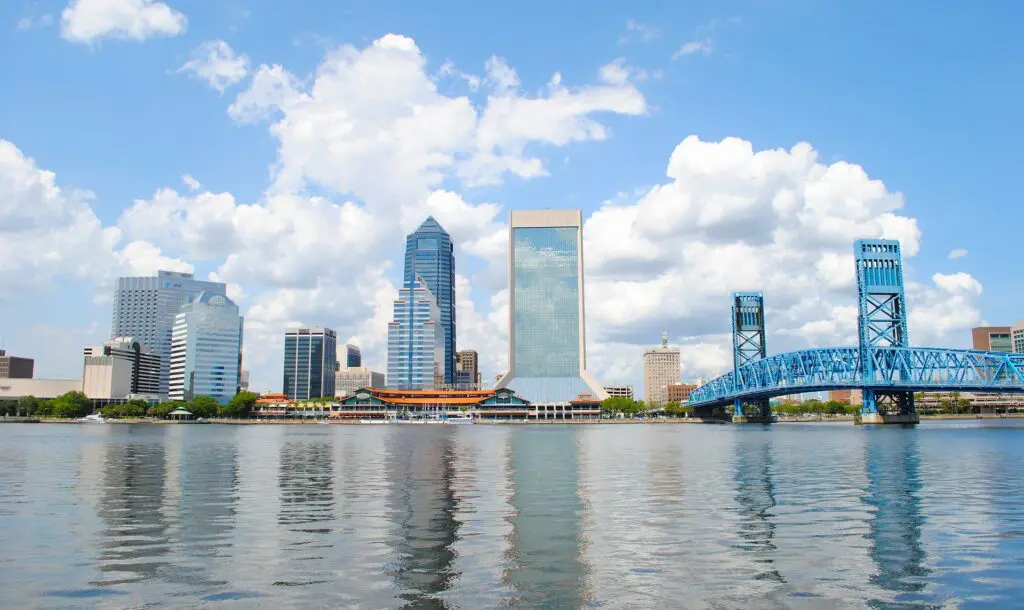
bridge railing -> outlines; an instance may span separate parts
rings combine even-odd
[[[957,390],[978,391],[1024,391],[1024,354],[1016,354],[935,348],[880,347],[867,350],[872,362],[870,379],[864,378],[859,348],[817,348],[774,355],[742,366],[734,373],[727,373],[691,391],[689,404],[699,406],[728,403],[737,398],[766,397],[810,391],[851,388],[900,389],[927,391]]]

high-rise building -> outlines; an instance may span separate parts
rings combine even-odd
[[[422,278],[436,301],[440,316],[440,325],[443,330],[444,354],[440,375],[444,384],[455,384],[456,360],[456,313],[454,245],[449,235],[433,217],[428,217],[417,230],[407,236],[404,273],[404,283],[406,287],[414,286],[417,277]]]
[[[123,399],[136,396],[143,398],[159,399],[160,395],[160,378],[161,364],[160,357],[150,348],[130,337],[117,337],[102,345],[84,347],[83,393],[91,399]]]
[[[469,389],[479,389],[481,381],[479,370],[479,356],[477,351],[473,350],[463,350],[456,353],[456,374],[455,385],[460,388]]]
[[[34,359],[11,356],[8,356],[4,350],[0,350],[0,378],[13,379],[29,379],[33,378],[34,372]]]
[[[385,389],[385,374],[373,371],[366,367],[346,367],[338,370],[335,379],[335,396],[339,398],[351,396],[355,394],[357,390],[365,388]]]
[[[338,352],[338,368],[356,368],[362,366],[361,357],[361,351],[359,347],[351,344],[346,344],[339,347]]]
[[[416,277],[414,282],[400,290],[398,298],[394,304],[393,319],[388,328],[388,357],[387,380],[388,388],[412,390],[433,389],[442,375],[445,349],[444,344],[445,337],[440,321],[440,313],[433,295],[422,278]]]
[[[537,210],[533,211],[512,211],[510,217],[509,302],[509,371],[498,383],[497,388],[508,388],[531,403],[546,405],[565,405],[584,393],[600,400],[608,397],[603,388],[586,369],[582,217],[581,210]]]
[[[621,397],[630,399],[634,398],[633,386],[629,385],[624,386],[605,386],[604,389],[609,397]]]
[[[1011,336],[1012,331],[1011,327],[1005,326],[998,327],[977,327],[972,330],[972,339],[973,349],[985,351],[1004,352],[1014,352]]]
[[[122,277],[117,280],[114,298],[111,337],[131,337],[152,349],[161,359],[160,395],[168,395],[168,385],[172,337],[175,319],[182,306],[201,292],[226,296],[226,285],[222,283],[195,280],[193,274],[159,270],[155,277]]]
[[[173,400],[188,400],[201,395],[209,396],[224,404],[234,397],[240,386],[242,342],[244,321],[236,304],[229,298],[221,294],[201,292],[183,306],[175,319],[173,327],[169,381],[169,398]]]
[[[669,401],[667,386],[680,383],[680,351],[678,347],[668,347],[668,333],[663,333],[661,346],[647,349],[643,355],[644,369],[644,396],[646,404],[652,406],[661,406]]]
[[[332,398],[335,394],[335,376],[337,364],[336,332],[328,328],[302,328],[286,329],[285,336],[283,379],[283,392],[290,400],[305,400],[327,396]]]

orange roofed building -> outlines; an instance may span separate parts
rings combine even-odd
[[[468,413],[479,419],[522,420],[553,419],[585,419],[599,417],[599,408],[594,409],[589,402],[580,403],[578,407],[571,405],[560,409],[556,412],[545,407],[536,407],[509,389],[473,390],[408,390],[364,388],[332,407],[331,419],[385,419],[390,418],[427,419]]]

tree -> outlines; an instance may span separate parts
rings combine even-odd
[[[222,417],[245,418],[249,417],[259,395],[252,392],[240,392],[234,396],[228,404],[219,406],[217,410],[217,414]]]
[[[217,414],[219,406],[218,402],[211,396],[195,396],[189,406],[189,410],[197,417],[209,418]]]
[[[79,418],[89,414],[92,410],[92,406],[85,394],[79,391],[72,391],[64,394],[49,402],[49,415],[59,418]]]
[[[148,416],[162,419],[167,417],[168,414],[178,408],[182,408],[187,409],[187,404],[182,401],[173,401],[152,406],[148,408],[146,412]]]
[[[17,409],[20,414],[26,416],[33,416],[38,410],[40,401],[32,395],[21,397],[18,402]]]

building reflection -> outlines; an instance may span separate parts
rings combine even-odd
[[[308,436],[298,440],[287,440],[279,453],[279,472],[278,481],[280,496],[280,508],[277,521],[283,525],[307,525],[328,522],[334,518],[333,463],[333,449],[328,439],[309,440]],[[316,528],[307,528],[302,531],[322,532]]]
[[[775,491],[771,473],[774,463],[772,434],[761,434],[752,429],[757,436],[736,444],[736,502],[739,508],[738,539],[737,546],[751,557],[755,567],[754,579],[784,583],[785,579],[780,574],[774,558],[777,548],[774,541],[776,526],[772,519],[771,511],[776,505]]]
[[[108,437],[106,453],[102,477],[103,485],[98,506],[98,514],[103,523],[97,561],[103,574],[103,580],[94,584],[106,586],[152,580],[167,566],[170,543],[168,527],[161,510],[165,483],[165,448],[159,437],[163,431],[150,426],[118,426],[119,430]]]
[[[866,430],[866,451],[867,493],[864,501],[876,510],[870,522],[869,538],[872,544],[869,555],[878,569],[870,581],[885,590],[898,594],[922,592],[926,585],[925,578],[929,572],[925,565],[926,554],[922,546],[921,537],[924,520],[921,513],[919,496],[922,485],[919,475],[920,455],[917,435],[907,430]]]
[[[504,582],[514,590],[517,598],[515,604],[532,608],[577,608],[594,602],[588,586],[589,569],[583,559],[585,540],[583,529],[584,502],[579,495],[579,473],[578,428],[567,434],[565,429],[523,429],[512,437],[510,475],[514,488],[511,501],[514,509],[512,520],[513,528],[509,542],[511,565],[504,576]]]
[[[398,589],[397,597],[409,608],[441,608],[446,607],[440,595],[451,587],[458,576],[453,567],[456,555],[453,547],[459,536],[459,523],[456,519],[457,503],[454,490],[455,429],[447,426],[435,426],[428,429],[403,430],[405,438],[392,438],[387,472],[392,477],[390,511],[390,520],[394,528],[393,546],[395,554],[395,562],[391,572]]]

